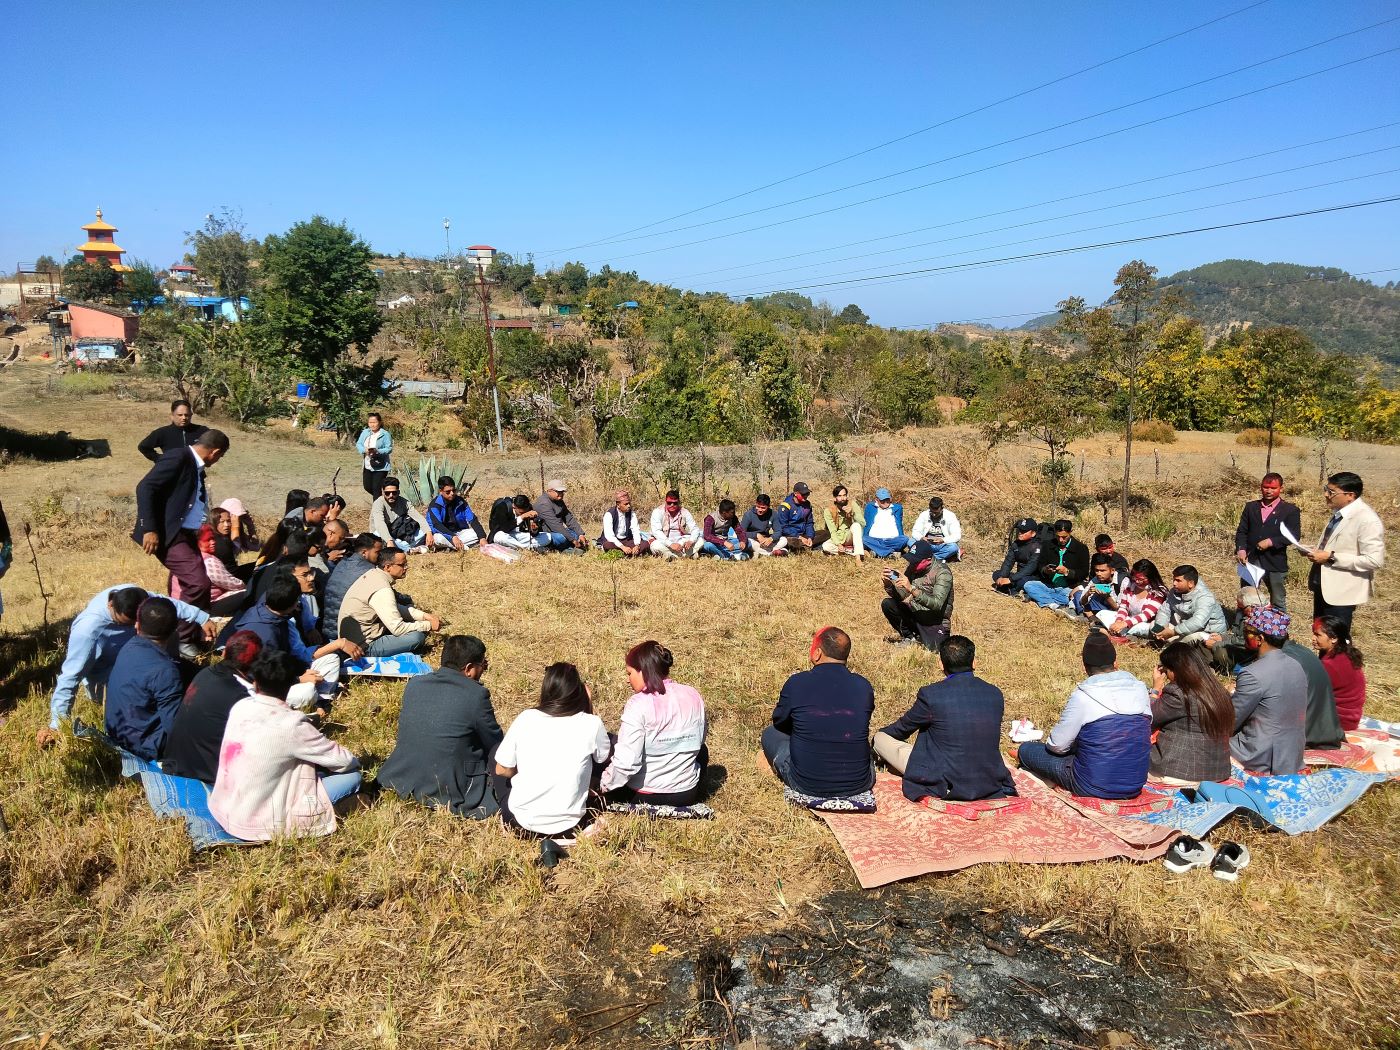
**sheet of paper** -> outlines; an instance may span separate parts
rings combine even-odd
[[[1251,562],[1237,563],[1237,570],[1240,578],[1246,586],[1258,587],[1265,576],[1265,570]]]
[[[1291,532],[1286,525],[1280,524],[1280,532],[1284,539],[1292,546],[1310,555],[1313,553],[1313,548],[1304,544],[1295,536]]]

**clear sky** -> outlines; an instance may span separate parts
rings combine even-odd
[[[1039,311],[1072,293],[1101,301],[1121,263],[1141,256],[1164,274],[1230,256],[1341,267],[1400,280],[1400,202],[1063,256],[892,279],[888,275],[1400,195],[1400,7],[1392,0],[1187,0],[1171,5],[1036,2],[851,4],[834,2],[533,4],[243,2],[236,4],[70,2],[25,5],[7,47],[9,181],[0,222],[0,270],[45,253],[64,259],[99,204],[131,257],[165,267],[181,258],[183,234],[224,205],[241,211],[250,234],[270,234],[317,213],[345,221],[380,252],[443,253],[443,217],[450,217],[453,250],[483,241],[546,266],[576,259],[691,288],[752,295],[789,287],[840,306],[856,301],[880,324],[907,325]],[[1241,13],[1042,89],[1026,91],[1237,11]],[[758,192],[745,192],[940,123],[944,125]],[[1347,66],[1206,108],[1210,103],[1349,62]]]

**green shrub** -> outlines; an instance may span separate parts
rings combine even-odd
[[[1236,434],[1235,443],[1239,445],[1250,447],[1266,447],[1269,443],[1269,435],[1267,430],[1262,428],[1248,428]],[[1287,436],[1276,431],[1273,438],[1273,447],[1277,448],[1288,447],[1293,443]]]
[[[77,397],[85,397],[105,395],[111,393],[117,384],[115,377],[105,374],[89,372],[76,372],[60,376],[52,382],[56,394]]]
[[[1177,434],[1175,428],[1168,422],[1161,420],[1144,420],[1135,423],[1132,430],[1134,439],[1142,441],[1168,444],[1177,442]]]
[[[1177,530],[1177,521],[1174,515],[1164,512],[1154,512],[1143,519],[1141,527],[1143,534],[1149,539],[1159,542],[1165,541],[1174,535]]]

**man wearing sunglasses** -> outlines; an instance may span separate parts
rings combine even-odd
[[[692,514],[682,506],[679,491],[672,489],[666,493],[663,505],[653,509],[650,524],[652,538],[651,551],[670,560],[681,557],[697,557],[704,538]]]

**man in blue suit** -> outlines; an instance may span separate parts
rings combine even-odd
[[[921,688],[911,709],[895,722],[874,734],[873,750],[893,770],[903,775],[902,791],[914,803],[926,797],[960,801],[1006,798],[1017,794],[1010,772],[999,750],[1004,703],[1002,691],[974,675],[975,645],[968,637],[954,635],[945,640],[939,650],[945,679]],[[918,731],[917,740],[908,741]]]

